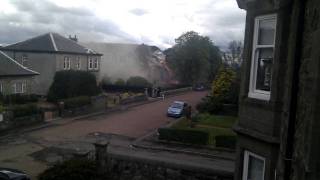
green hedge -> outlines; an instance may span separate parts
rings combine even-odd
[[[39,114],[39,110],[37,106],[35,105],[37,104],[25,104],[21,105],[15,105],[10,107],[11,111],[12,110],[14,117],[18,117],[31,116],[37,114]]]
[[[65,110],[66,109],[72,109],[81,107],[86,105],[90,105],[91,103],[91,98],[87,96],[78,96],[80,97],[76,97],[62,100],[64,103]]]
[[[201,145],[207,145],[209,142],[209,133],[207,132],[195,130],[182,129],[164,128],[159,128],[158,130],[159,134],[159,138],[160,140],[175,141],[185,143]]]
[[[18,94],[11,94],[9,95],[0,95],[0,102],[2,102],[4,104],[25,104],[35,102],[39,101],[38,100],[38,96],[33,94],[28,95]]]
[[[215,141],[216,147],[220,147],[234,149],[236,148],[236,144],[237,140],[236,141],[236,136],[226,136],[220,135],[222,136],[217,136],[215,137]]]

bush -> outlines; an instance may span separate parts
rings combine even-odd
[[[61,100],[65,103],[64,104],[65,109],[72,109],[80,107],[91,104],[91,98],[87,96],[79,96],[81,97],[77,97]]]
[[[1,99],[2,99],[1,101],[5,104],[24,104],[36,102],[38,101],[38,99],[37,95],[32,94],[28,95],[18,94],[9,94],[11,95],[2,96]]]
[[[102,174],[99,174],[99,172],[96,164],[94,161],[82,159],[73,159],[60,163],[59,163],[41,173],[38,177],[39,180],[92,180],[105,179],[109,179]]]
[[[125,82],[123,79],[120,78],[118,79],[114,82],[114,85],[121,86],[125,86],[126,83]]]
[[[35,105],[37,104],[25,104],[21,105],[15,105],[10,107],[10,108],[12,111],[15,118],[17,117],[21,117],[34,115],[39,114],[39,110],[37,106]]]
[[[220,147],[234,149],[236,148],[236,136],[226,136],[220,135],[222,136],[217,136],[215,137],[215,141],[216,147]]]
[[[223,104],[221,99],[218,97],[205,97],[207,98],[203,98],[201,102],[196,105],[196,109],[201,113],[205,113],[207,112],[213,114],[221,112],[223,108]]]
[[[159,134],[159,138],[160,140],[175,141],[179,142],[186,143],[201,145],[207,145],[209,142],[209,133],[204,131],[194,130],[181,129],[163,128],[159,128],[158,130]]]
[[[142,77],[138,76],[133,76],[135,77],[130,77],[127,81],[127,86],[143,87],[151,87],[151,83],[148,82],[148,80]]]
[[[77,71],[70,70],[66,71],[62,71],[56,72],[53,83],[52,84],[49,90],[48,97],[48,101],[56,102],[57,100],[81,96],[93,96],[98,94],[99,93],[99,89],[96,82],[96,78],[92,73],[84,71]]]
[[[0,103],[0,113],[4,112],[5,110],[5,109]]]

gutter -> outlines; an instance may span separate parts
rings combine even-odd
[[[284,170],[284,180],[291,180],[293,160],[294,147],[295,125],[297,120],[296,116],[298,101],[299,86],[300,74],[299,75],[301,65],[303,37],[304,27],[304,18],[306,2],[305,0],[300,1],[296,1],[297,4],[292,4],[299,8],[297,13],[298,13],[297,23],[295,24],[296,34],[296,40],[294,58],[292,77],[292,82],[290,102],[289,111],[288,124],[285,153],[284,161],[285,165]]]

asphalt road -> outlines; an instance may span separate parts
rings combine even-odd
[[[89,134],[99,132],[116,134],[134,138],[140,137],[160,127],[164,126],[174,119],[166,117],[166,112],[169,105],[176,100],[185,101],[193,107],[208,93],[206,92],[189,92],[184,94],[167,98],[166,99],[134,107],[121,111],[74,121],[58,126],[50,127],[23,134],[17,132],[17,136],[9,139],[2,139],[0,143],[0,167],[5,167],[16,168],[28,172],[34,179],[38,173],[43,171],[47,166],[47,165],[32,158],[30,155],[36,152],[38,152],[48,147],[63,145],[63,143],[69,142],[72,146],[74,142],[81,141],[83,137]]]
[[[85,119],[61,126],[41,130],[31,133],[32,136],[36,136],[44,138],[49,141],[54,140],[69,138],[74,138],[95,132],[112,133],[136,138],[142,136],[155,129],[159,127],[163,126],[174,119],[166,117],[166,112],[168,107],[173,101],[178,100],[185,101],[193,107],[206,95],[206,92],[190,92],[188,93],[171,97],[166,99],[143,105],[134,107],[124,111],[110,114],[93,117]]]

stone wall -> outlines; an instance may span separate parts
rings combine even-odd
[[[201,167],[194,166],[190,164],[183,164],[175,163],[153,159],[145,157],[139,157],[134,155],[126,154],[122,154],[114,152],[107,152],[107,144],[95,144],[96,150],[96,159],[102,171],[106,172],[110,175],[110,179],[119,180],[233,180],[233,174],[219,171],[215,171]]]

